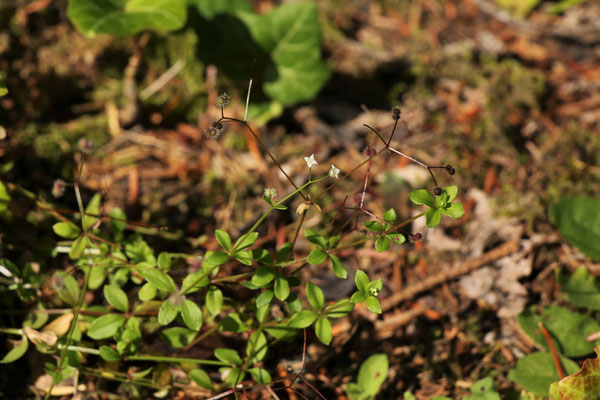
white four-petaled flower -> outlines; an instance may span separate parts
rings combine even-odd
[[[304,157],[304,159],[310,169],[313,166],[318,164],[318,163],[314,158],[314,153],[309,157]]]
[[[336,179],[339,177],[339,172],[341,171],[332,164],[330,169],[329,172],[329,177]]]
[[[273,198],[277,196],[277,189],[268,187],[264,189],[263,196],[269,198]]]

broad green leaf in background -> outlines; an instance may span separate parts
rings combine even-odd
[[[100,214],[100,207],[102,198],[100,193],[96,193],[90,200],[86,206],[85,213],[90,215],[83,216],[83,221],[82,225],[84,229],[88,229],[92,227],[98,219]]]
[[[121,209],[117,207],[112,209],[109,214],[111,218],[110,223],[111,229],[115,235],[124,231],[126,227],[126,223],[125,221],[126,217],[125,213]]]
[[[100,355],[103,360],[111,362],[120,360],[122,358],[121,357],[117,351],[112,348],[108,346],[100,346]]]
[[[225,73],[236,79],[248,79],[252,77],[261,82],[266,95],[284,105],[288,106],[312,99],[329,79],[330,69],[321,56],[321,29],[316,5],[311,2],[296,2],[283,4],[262,15],[254,13],[250,7],[242,6],[241,1],[234,1],[231,11],[224,5],[216,5],[208,3],[219,3],[212,0],[191,0],[191,4],[195,5],[204,20],[193,23],[199,37],[211,37],[210,43],[203,41],[199,52],[204,62],[223,66]],[[252,66],[252,75],[248,70],[248,65]]]
[[[576,247],[583,253],[595,261],[600,261],[600,201],[591,198],[583,197],[566,197],[550,207],[550,218],[560,232],[566,239],[571,244]]]
[[[207,18],[212,18],[219,14],[229,13],[234,14],[241,12],[252,12],[253,10],[248,0],[221,0],[217,1],[213,0],[188,0],[188,4],[196,6],[199,11]]]
[[[87,36],[93,36],[97,34],[109,34],[117,36],[126,36],[133,35],[142,30],[149,29],[164,32],[180,28],[186,22],[187,7],[186,0],[88,0],[69,0],[67,14],[78,30]]]
[[[570,301],[579,306],[589,308],[595,310],[600,310],[600,279],[597,278],[590,274],[585,266],[580,266],[572,275],[562,270],[556,270],[556,277],[557,281],[561,286],[561,293],[566,293]]]
[[[565,399],[572,400],[581,400],[596,399],[600,398],[600,386],[598,382],[600,379],[600,346],[596,346],[595,350],[597,357],[594,359],[587,359],[584,363],[580,371],[564,378],[557,383],[553,383],[550,389],[550,400],[561,400]]]
[[[474,383],[470,390],[473,396],[463,397],[463,400],[500,400],[500,394],[496,391],[492,377],[488,377],[480,380]]]
[[[221,311],[223,303],[223,295],[221,291],[216,286],[211,286],[208,291],[206,297],[206,305],[210,313],[214,315],[219,314]]]
[[[265,335],[262,331],[257,331],[251,335],[248,341],[246,350],[246,354],[250,359],[251,364],[255,364],[263,360],[267,353],[268,348],[267,339]]]
[[[556,370],[552,355],[547,352],[537,352],[528,355],[518,360],[516,366],[509,372],[509,379],[518,384],[529,391],[542,396],[548,396],[549,392],[549,388],[552,383],[558,381],[560,378]],[[571,360],[563,356],[559,356],[565,373],[569,374],[573,374],[580,370],[578,365]]]
[[[0,180],[0,215],[5,212],[7,208],[10,201],[10,195],[9,195],[5,185]]]
[[[552,337],[556,345],[558,351],[562,354],[569,357],[579,357],[592,353],[594,348],[594,343],[587,342],[586,337],[591,334],[600,330],[600,324],[597,323],[594,318],[577,313],[561,307],[555,306],[543,307],[541,315],[536,313],[537,306],[531,306],[522,312],[517,318],[522,329],[533,339],[539,344],[547,348],[547,343],[537,324],[541,321]]]

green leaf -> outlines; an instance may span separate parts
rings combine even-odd
[[[350,300],[352,303],[357,304],[362,302],[366,300],[367,297],[363,292],[357,291],[352,296]]]
[[[120,208],[116,207],[111,210],[109,214],[110,218],[110,225],[112,232],[116,235],[124,231],[126,227],[126,216],[124,212]]]
[[[250,329],[241,319],[240,314],[233,312],[228,314],[225,318],[223,318],[220,324],[220,330],[227,332],[231,332],[242,333]]]
[[[169,293],[173,293],[177,292],[177,288],[172,278],[164,272],[159,269],[155,268],[137,268],[141,276],[156,287]]]
[[[426,205],[431,208],[434,207],[434,199],[432,195],[428,191],[424,189],[420,189],[413,191],[409,194],[409,198],[414,204],[421,205]]]
[[[155,298],[157,294],[157,289],[154,285],[149,282],[146,282],[140,289],[138,293],[138,298],[143,301],[146,301],[151,300]]]
[[[327,318],[323,317],[319,317],[315,325],[315,332],[317,336],[322,343],[326,345],[330,345],[332,338],[332,327],[330,322]]]
[[[205,256],[205,262],[208,264],[215,266],[221,265],[225,263],[229,259],[229,255],[227,253],[220,251],[208,251]]]
[[[370,283],[368,275],[363,271],[361,270],[357,270],[355,276],[355,283],[358,290],[365,293],[367,292],[369,283]]]
[[[229,235],[226,231],[217,229],[215,232],[215,236],[218,242],[222,248],[228,251],[231,249],[231,239]]]
[[[174,327],[163,330],[161,333],[161,337],[164,342],[173,347],[178,348],[182,348],[186,346],[192,342],[197,335],[197,331],[181,327]]]
[[[204,370],[199,368],[195,368],[189,372],[190,379],[194,381],[197,385],[203,388],[208,390],[212,389],[212,381],[211,383],[210,378],[208,375]]]
[[[177,297],[178,296],[174,296],[164,301],[163,301],[159,310],[157,318],[160,325],[167,325],[173,321],[177,316],[181,309],[181,305],[175,304],[178,302]]]
[[[230,387],[234,387],[244,380],[245,375],[245,371],[240,368],[236,367],[234,368],[224,367],[219,369],[219,371],[225,378],[224,383]]]
[[[297,333],[295,329],[287,326],[283,324],[278,324],[265,329],[265,331],[276,339],[281,340],[291,339],[295,337]]]
[[[581,266],[571,275],[561,270],[557,270],[556,275],[557,282],[561,285],[561,293],[566,293],[570,301],[579,306],[589,308],[595,310],[600,310],[600,279],[590,274],[585,266]]]
[[[259,287],[263,287],[270,283],[274,279],[275,275],[275,271],[274,267],[262,266],[257,269],[252,278],[252,282]]]
[[[309,326],[317,319],[318,315],[317,313],[311,310],[304,310],[294,314],[290,319],[287,326],[293,328],[301,329],[305,328]]]
[[[264,89],[268,96],[279,101],[286,106],[312,99],[324,85],[330,76],[330,70],[326,63],[321,60],[321,32],[316,4],[305,2],[283,4],[274,8],[266,14],[258,18],[245,18],[245,21],[252,23],[249,27],[253,37],[260,47],[269,55],[272,62],[266,65]]]
[[[328,254],[322,249],[321,248],[317,248],[317,249],[312,250],[309,254],[307,258],[308,263],[312,265],[318,265],[326,261],[328,257]]]
[[[194,292],[210,284],[210,280],[204,271],[198,271],[185,277],[182,283],[182,287],[181,291],[186,294]]]
[[[465,397],[462,399],[477,400],[500,400],[500,394],[496,390],[494,386],[493,380],[491,377],[487,377],[480,380],[474,383],[470,390],[473,395],[469,397]]]
[[[392,208],[391,208],[385,212],[383,216],[384,221],[392,225],[396,222],[397,218],[397,216],[396,211]]]
[[[258,232],[253,232],[248,235],[242,235],[236,242],[234,246],[236,252],[243,250],[252,246],[256,241],[258,237]]]
[[[191,380],[201,387],[210,390],[212,389],[212,383],[209,376],[204,370],[197,368],[189,372],[189,376]]]
[[[108,303],[116,309],[122,312],[128,312],[128,299],[126,293],[122,289],[117,286],[109,284],[104,286],[103,291],[104,296]]]
[[[387,378],[389,366],[388,359],[386,354],[374,354],[364,361],[360,368],[357,381],[358,385],[364,389],[364,393],[370,396],[375,396],[378,392],[382,384],[385,380]]]
[[[595,348],[597,356],[595,359],[588,359],[584,362],[580,371],[572,375],[568,376],[553,384],[550,390],[550,400],[560,400],[564,399],[573,400],[581,400],[596,399],[600,398],[600,385],[598,385],[598,380],[600,376],[600,347]]]
[[[223,295],[221,291],[216,286],[211,286],[208,291],[206,297],[206,305],[208,310],[212,315],[216,315],[220,313],[222,308],[223,302]]]
[[[522,329],[535,341],[546,348],[548,348],[546,340],[537,324],[541,321],[550,334],[557,349],[560,353],[570,357],[579,357],[592,353],[594,349],[594,343],[591,343],[586,340],[587,336],[595,332],[600,331],[600,326],[594,318],[577,313],[561,307],[555,306],[543,307],[541,315],[536,314],[537,306],[531,306],[520,314],[517,319]],[[600,343],[596,340],[596,344]]]
[[[11,363],[17,360],[23,356],[26,352],[28,348],[29,343],[26,335],[22,332],[22,338],[20,342],[16,346],[6,353],[1,362],[3,364]]]
[[[591,198],[583,197],[567,197],[562,199],[550,208],[550,217],[560,232],[570,244],[576,247],[583,253],[595,261],[600,261],[600,201]]]
[[[292,251],[292,244],[290,243],[286,243],[277,251],[276,260],[276,264],[279,265],[288,261],[289,261],[290,256]]]
[[[106,361],[111,362],[117,361],[121,359],[120,355],[116,350],[111,347],[107,346],[100,346],[99,350],[101,358]]]
[[[547,352],[537,352],[527,355],[519,360],[516,365],[509,373],[509,379],[518,384],[529,391],[542,396],[548,396],[550,384],[559,380],[560,378],[556,370],[552,355]],[[578,365],[571,360],[560,355],[560,360],[565,372],[570,375],[576,373],[579,369]]]
[[[349,314],[353,310],[355,303],[354,303],[348,299],[343,299],[329,305],[325,308],[325,312],[328,318],[340,318],[345,316]],[[361,292],[356,292],[359,293]]]
[[[426,225],[430,228],[436,227],[441,221],[441,214],[440,210],[435,209],[431,209],[427,210],[425,214],[426,220]]]
[[[276,275],[278,276],[275,278],[274,290],[274,294],[278,299],[283,301],[287,299],[290,293],[290,288],[288,280],[284,277],[280,275]]]
[[[59,222],[53,225],[53,229],[56,234],[64,238],[71,239],[77,238],[81,232],[81,229],[72,223],[63,222]]]
[[[504,9],[509,12],[519,17],[523,18],[527,16],[542,0],[497,0],[497,4]]]
[[[232,349],[222,348],[218,348],[214,350],[214,354],[217,359],[223,362],[228,363],[232,365],[240,365],[243,363],[242,360],[236,351]]]
[[[201,310],[199,306],[195,303],[185,298],[181,307],[181,315],[184,322],[188,328],[194,331],[198,331],[201,327],[203,322],[203,318]]]
[[[252,368],[248,370],[248,371],[255,381],[260,384],[266,384],[270,383],[272,379],[268,371],[262,368]]]
[[[253,260],[253,256],[251,251],[238,251],[232,256],[243,264],[248,265],[252,265]]]
[[[100,211],[100,206],[102,198],[100,194],[96,193],[89,202],[85,210],[85,216],[83,216],[83,228],[86,230],[90,228],[95,224],[99,217]]]
[[[363,388],[357,384],[353,382],[348,382],[346,386],[346,392],[350,400],[364,400],[368,397],[367,396],[364,392]]]
[[[370,231],[379,233],[384,231],[384,229],[382,225],[378,222],[376,221],[369,221],[364,223],[365,227]]]
[[[366,301],[365,299],[365,304],[368,310],[372,312],[377,314],[381,314],[382,310],[379,301],[376,297],[367,297]]]
[[[265,307],[265,306],[270,304],[274,296],[274,292],[270,290],[266,290],[259,295],[256,300],[256,305],[258,308]]]
[[[81,258],[86,248],[87,240],[85,236],[86,235],[81,235],[71,244],[71,248],[69,253],[69,257],[74,260],[77,259]]]
[[[80,292],[79,284],[75,278],[71,275],[66,272],[62,271],[57,271],[53,276],[51,281],[54,289],[57,293],[61,300],[68,304],[72,306],[78,303]]]
[[[262,331],[255,331],[250,337],[247,344],[246,350],[246,354],[250,359],[250,363],[253,365],[263,360],[267,354],[268,346],[266,337]]]
[[[271,255],[267,250],[263,249],[255,249],[253,250],[252,251],[252,258],[258,262],[262,264],[266,264],[267,265],[272,266],[274,263],[273,259]]]
[[[441,213],[448,216],[452,218],[461,218],[465,213],[464,209],[462,204],[458,203],[454,203],[450,204],[446,207],[440,210]]]
[[[161,252],[158,257],[158,267],[165,272],[170,270],[171,266],[171,256],[169,253],[165,252]]]
[[[348,271],[347,270],[343,265],[340,260],[336,255],[330,253],[329,257],[331,260],[332,269],[334,273],[337,277],[342,279],[346,279],[348,275]]]
[[[221,0],[217,1],[211,0],[188,0],[188,4],[196,6],[200,13],[207,18],[212,18],[219,14],[235,14],[241,12],[253,12],[252,8],[248,0]]]
[[[154,0],[121,0],[117,1],[105,0],[95,0],[91,2],[87,0],[70,0],[68,4],[67,15],[79,31],[87,36],[93,36],[99,34],[109,34],[117,36],[130,36],[147,29],[164,32],[179,29],[186,22],[187,5],[185,0],[158,1]]]
[[[91,268],[90,274],[89,285],[89,289],[94,290],[98,289],[104,282],[106,278],[106,268],[100,265],[96,265]]]
[[[310,282],[308,282],[306,286],[306,295],[309,302],[315,309],[320,310],[324,307],[324,296],[323,292],[319,287],[315,285]]]
[[[94,320],[89,327],[87,331],[87,335],[93,339],[97,340],[102,339],[108,338],[114,336],[118,329],[123,325],[126,320],[126,317],[122,315],[108,314],[99,317]]]
[[[392,233],[394,234],[389,234],[385,235],[394,243],[397,244],[401,244],[405,242],[406,241],[406,237],[402,234],[396,233]]]
[[[387,237],[385,236],[381,236],[376,239],[375,244],[375,248],[378,252],[382,252],[387,250],[389,247],[389,241]]]
[[[315,232],[314,230],[310,229],[306,229],[305,234],[306,239],[310,242],[319,246],[324,249],[327,247],[327,243],[324,237]]]

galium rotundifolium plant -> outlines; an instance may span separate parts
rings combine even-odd
[[[326,174],[320,176],[316,167],[320,164],[313,153],[303,158],[309,171],[307,182],[297,186],[246,120],[225,116],[224,109],[232,100],[224,93],[216,101],[222,116],[203,131],[206,138],[215,139],[224,133],[226,123],[241,123],[255,139],[294,189],[282,195],[272,186],[265,187],[262,196],[268,208],[249,229],[238,237],[222,229],[215,230],[214,236],[220,248],[199,254],[163,252],[157,254],[138,231],[141,225],[127,221],[124,211],[115,208],[105,215],[100,194],[96,194],[84,205],[78,183],[59,182],[53,190],[57,196],[74,187],[79,209],[76,217],[65,216],[59,210],[52,213],[60,220],[52,227],[60,239],[55,254],[67,253],[69,268],[55,273],[47,280],[61,309],[39,295],[45,282],[25,267],[22,271],[9,260],[1,259],[5,278],[0,283],[35,307],[20,327],[0,328],[1,333],[20,336],[17,346],[4,357],[3,362],[12,362],[23,356],[30,342],[42,353],[56,356],[45,364],[46,371],[53,379],[53,387],[69,377],[85,375],[97,376],[135,387],[150,387],[164,394],[173,388],[190,388],[190,380],[203,390],[224,395],[269,385],[274,390],[282,387],[281,379],[272,379],[266,358],[270,348],[280,341],[293,339],[299,331],[311,329],[322,344],[331,345],[335,320],[349,315],[358,303],[374,313],[382,313],[378,297],[384,290],[382,279],[371,280],[366,271],[354,272],[356,291],[349,297],[327,302],[323,290],[314,282],[301,280],[300,271],[327,262],[336,278],[347,279],[351,275],[339,251],[374,244],[375,250],[382,252],[397,244],[421,239],[421,233],[401,230],[416,219],[425,216],[428,227],[437,227],[443,215],[459,219],[464,213],[462,205],[454,202],[458,192],[456,186],[439,187],[433,172],[438,167],[452,175],[456,171],[449,165],[431,167],[393,148],[391,143],[400,115],[399,108],[393,110],[394,127],[388,141],[373,129],[383,144],[381,149],[369,148],[364,161],[350,171],[342,171],[331,163]],[[380,217],[369,211],[364,201],[372,159],[386,152],[410,158],[429,171],[436,185],[431,193],[423,189],[413,191],[408,198],[427,209],[412,219],[399,222],[395,209],[389,209]],[[319,198],[364,165],[368,165],[360,204],[355,207],[344,204],[342,208],[353,211],[352,220],[365,214],[369,219],[362,230],[354,229],[348,234],[317,228],[301,229],[307,213],[321,213]],[[201,358],[157,354],[144,348],[143,338],[156,334],[171,348],[187,351],[211,336],[233,336],[246,342],[241,348],[214,348],[213,357]],[[299,214],[293,239],[276,248],[269,247],[267,242],[258,242],[261,225],[273,211]],[[297,256],[295,246],[300,232],[312,246],[306,256]],[[251,296],[240,302],[230,287],[250,292]],[[220,273],[225,265],[234,266],[240,273],[231,276]],[[326,184],[320,193],[311,197],[307,188]],[[288,210],[292,198],[302,198],[295,211]],[[176,366],[185,374],[172,375],[166,365]],[[369,394],[380,389],[363,385],[362,390]],[[52,205],[38,200],[42,207],[52,211]]]

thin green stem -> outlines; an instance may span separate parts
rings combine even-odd
[[[14,328],[0,328],[0,333],[10,334],[15,335],[17,335],[21,336],[23,334],[23,330],[22,329]]]

